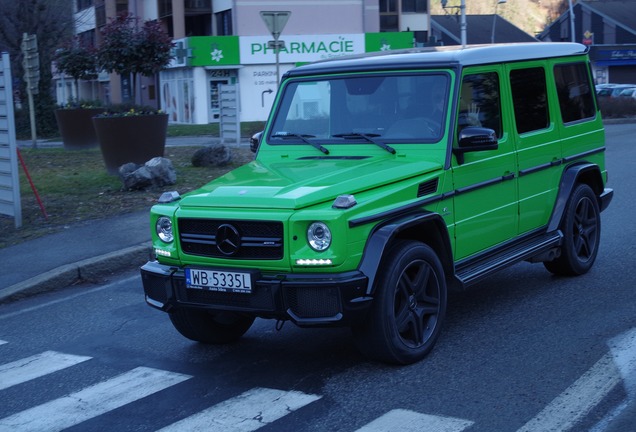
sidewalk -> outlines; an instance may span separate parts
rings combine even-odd
[[[70,226],[62,231],[12,246],[0,249],[0,261],[5,270],[0,273],[0,302],[12,297],[18,297],[61,288],[71,285],[81,280],[96,281],[123,271],[139,267],[151,257],[149,211],[143,211],[110,218],[83,222]]]
[[[178,137],[167,137],[166,142],[166,147],[175,146],[205,146],[220,143],[222,138],[210,136],[180,136]],[[50,148],[63,147],[63,143],[60,141],[36,140],[37,148]],[[225,145],[231,147],[242,146],[249,146],[249,138],[242,137],[240,142],[238,144],[234,141],[225,142]],[[17,144],[19,148],[31,148],[33,144],[31,140],[18,140]]]
[[[3,269],[0,273],[0,302],[5,300],[66,287],[82,280],[97,281],[120,272],[137,268],[144,264],[151,256],[149,209],[144,211],[74,224],[62,231],[12,246],[0,249],[0,261]],[[205,146],[220,142],[220,137],[196,136],[194,137],[169,137],[166,142],[166,146]],[[38,148],[63,147],[61,142],[37,141]],[[239,143],[227,142],[228,146],[246,146],[250,144],[245,138]],[[32,141],[18,141],[18,147],[27,148],[32,146]]]

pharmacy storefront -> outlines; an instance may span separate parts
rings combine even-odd
[[[187,38],[175,41],[175,58],[169,68],[161,72],[161,108],[169,114],[170,122],[204,124],[218,121],[220,92],[224,85],[235,84],[239,106],[240,121],[264,121],[269,114],[277,89],[277,68],[275,51],[267,46],[271,36],[251,36],[247,37],[229,36],[203,36]],[[317,35],[286,35],[281,38],[286,47],[280,50],[278,67],[280,76],[296,65],[341,56],[369,52],[409,48],[413,46],[413,36],[411,32],[393,33],[343,34]]]

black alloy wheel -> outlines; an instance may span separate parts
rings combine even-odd
[[[552,261],[544,262],[545,267],[554,274],[565,276],[574,276],[583,274],[589,271],[595,261],[599,248],[601,228],[600,212],[597,197],[589,186],[585,184],[580,184],[574,190],[566,207],[561,227],[564,236],[560,256]]]
[[[435,252],[427,245],[414,241],[398,241],[389,251],[382,267],[379,272],[372,310],[372,316],[368,323],[353,328],[356,345],[362,353],[373,359],[395,364],[409,364],[421,360],[430,352],[439,336],[446,309],[447,293],[445,277],[441,263]]]

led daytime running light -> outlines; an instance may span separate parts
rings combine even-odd
[[[154,249],[155,255],[160,256],[167,257],[171,257],[171,252],[166,250],[158,249],[160,248],[156,248]]]
[[[296,262],[297,265],[308,266],[312,266],[317,265],[315,266],[326,265],[332,265],[332,260],[330,259],[297,259]]]

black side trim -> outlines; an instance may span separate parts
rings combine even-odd
[[[463,188],[456,189],[455,192],[456,194],[460,194],[476,190],[496,184],[509,180],[515,179],[515,173],[511,173],[506,175],[489,180],[471,185]]]
[[[361,160],[370,158],[370,156],[307,156],[303,157],[297,159],[299,160]]]
[[[413,202],[413,203],[374,215],[351,220],[349,223],[350,228],[394,217],[399,217],[404,215],[423,206],[454,197],[457,194],[471,192],[475,190],[505,181],[515,179],[515,173],[511,173],[506,175],[482,182],[436,196]],[[546,169],[564,164],[571,161],[591,155],[604,152],[606,151],[606,146],[596,149],[581,153],[530,168],[519,171],[519,177]],[[552,224],[550,227],[556,229]]]
[[[565,158],[560,159],[544,164],[522,170],[519,171],[519,177],[527,175],[557,166],[562,165],[581,158],[606,151],[606,147],[601,147],[596,149],[569,156]]]
[[[522,170],[519,171],[519,177],[521,177],[527,175],[557,166],[562,165],[564,160],[560,159],[544,164],[540,165],[530,168]]]
[[[360,218],[349,221],[349,227],[352,228],[369,223],[375,222],[389,218],[403,216],[420,209],[420,207],[440,201],[454,195],[454,193],[448,193],[435,196],[413,202],[413,203],[374,215]]]
[[[351,220],[349,223],[350,228],[390,218],[403,216],[426,205],[454,197],[457,194],[465,193],[513,179],[515,178],[515,174],[511,173],[506,175],[472,185],[432,197],[427,198],[390,210],[370,216]]]
[[[595,154],[604,152],[606,151],[606,147],[601,147],[599,148],[587,151],[582,153],[569,156],[563,159],[563,162],[566,163],[573,161],[580,158]]]
[[[493,249],[474,257],[456,263],[456,277],[463,288],[465,288],[478,282],[485,278],[491,274],[510,266],[516,263],[545,253],[560,246],[563,237],[561,232],[557,231],[550,233],[545,233],[542,231],[530,234]]]

